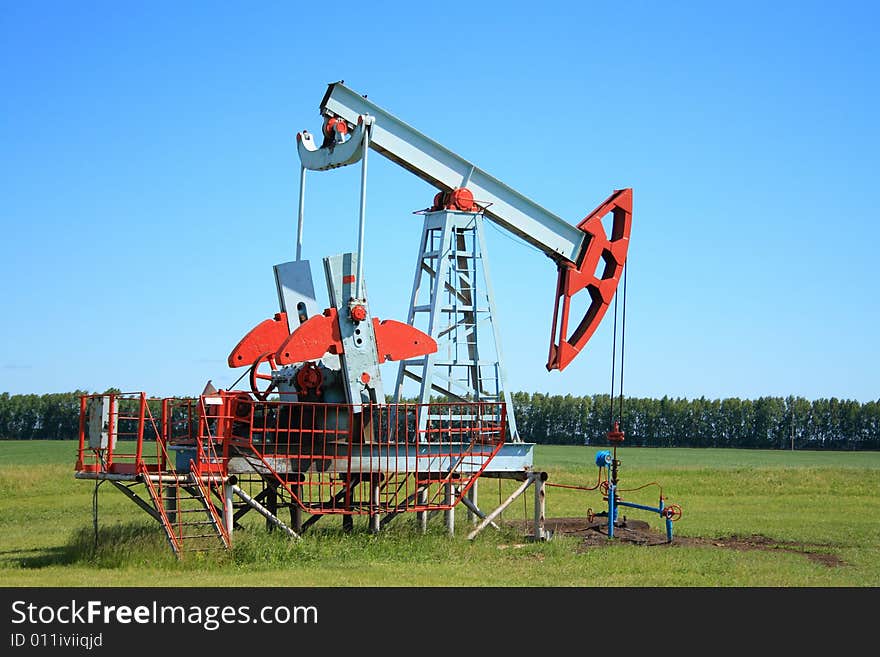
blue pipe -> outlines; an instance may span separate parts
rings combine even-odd
[[[660,508],[651,507],[623,501],[618,501],[617,504],[618,506],[622,506],[634,508],[658,513],[662,513],[662,507]]]
[[[621,506],[655,512],[664,517],[666,526],[667,542],[671,543],[673,540],[672,520],[664,514],[665,507],[662,499],[660,500],[659,507],[651,507],[634,503],[621,501],[612,502],[612,494],[613,486],[609,486],[609,519],[613,514],[617,514],[617,508]],[[613,522],[609,520],[609,536],[613,538]]]
[[[672,542],[673,538],[672,522],[669,516],[663,513],[664,508],[665,508],[662,496],[660,500],[660,505],[661,515],[664,515],[665,519],[667,538],[667,542],[670,543]]]
[[[614,524],[617,511],[615,504],[615,488],[614,484],[609,484],[608,491],[608,534],[609,538],[614,538]]]

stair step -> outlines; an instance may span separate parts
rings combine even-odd
[[[221,550],[225,551],[229,549],[224,546],[219,547],[213,547],[197,548],[193,548],[189,551],[194,552],[200,552],[221,551]]]
[[[188,500],[205,499],[203,495],[159,495],[158,498],[162,500]]]
[[[188,535],[178,536],[177,538],[180,540],[186,540],[204,538],[220,538],[220,534],[215,533],[213,534],[206,534]]]

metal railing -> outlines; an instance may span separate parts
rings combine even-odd
[[[312,514],[370,514],[451,509],[466,493],[503,445],[506,419],[504,404],[495,402],[361,405],[238,400],[228,418],[230,433],[228,456],[240,459],[239,468],[250,469],[284,487],[298,506]],[[427,420],[421,430],[419,419],[424,414]]]
[[[408,403],[363,405],[255,400],[246,392],[225,392],[197,399],[151,399],[140,393],[83,396],[82,400],[77,471],[94,473],[98,476],[119,474],[145,477],[154,499],[162,500],[185,485],[204,484],[203,494],[208,500],[229,473],[259,475],[267,485],[283,487],[292,503],[311,514],[371,514],[447,510],[458,504],[504,444],[507,410],[502,402]],[[107,405],[101,428],[105,437],[96,440],[94,401]],[[223,511],[207,509],[220,530],[224,531]],[[170,525],[175,520],[158,511]]]

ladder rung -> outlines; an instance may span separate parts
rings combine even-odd
[[[204,552],[213,551],[228,550],[224,545],[220,547],[211,547],[197,548],[193,548],[189,551],[196,552]]]
[[[456,306],[443,306],[437,309],[440,311],[450,313],[459,312],[465,312],[486,313],[490,312],[489,308],[477,306],[460,304]]]
[[[186,540],[202,538],[219,538],[221,534],[215,533],[213,534],[206,534],[188,535],[176,536],[180,540]]]

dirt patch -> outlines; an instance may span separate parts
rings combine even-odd
[[[721,538],[710,538],[674,536],[671,544],[667,542],[666,534],[652,527],[645,521],[624,518],[614,526],[614,541],[646,546],[706,546],[743,551],[760,550],[770,551],[783,550],[800,554],[811,561],[830,567],[840,567],[846,563],[837,556],[822,550],[823,546],[812,545],[778,540],[761,535],[740,536],[734,535]],[[576,548],[580,551],[603,547],[613,544],[608,538],[608,530],[607,521],[603,518],[596,518],[592,523],[585,518],[570,517],[566,518],[549,518],[545,520],[545,528],[557,536],[569,536],[582,539]],[[532,529],[529,521],[510,521],[509,525],[527,532]]]

